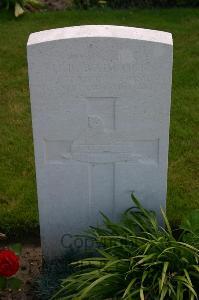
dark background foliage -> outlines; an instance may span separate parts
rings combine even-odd
[[[106,6],[113,8],[123,8],[142,7],[148,7],[146,8],[153,7],[199,7],[199,0],[103,0],[105,1],[99,0],[74,0],[74,4],[79,8],[83,8],[85,9],[90,7],[103,5]]]

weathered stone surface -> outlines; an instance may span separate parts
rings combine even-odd
[[[165,206],[167,178],[168,145],[172,63],[172,38],[170,33],[128,27],[112,26],[79,26],[45,31],[31,34],[28,43],[28,54],[30,89],[38,192],[42,245],[44,254],[48,258],[61,255],[65,249],[60,241],[64,234],[75,234],[80,233],[91,225],[95,225],[100,222],[99,211],[103,212],[112,218],[117,218],[120,212],[132,205],[129,194],[133,191],[146,207],[158,211],[161,206]],[[75,245],[74,239],[69,236],[64,236],[64,246]]]

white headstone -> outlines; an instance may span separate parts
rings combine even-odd
[[[28,43],[28,54],[30,89],[36,166],[38,197],[42,244],[44,255],[48,258],[59,256],[66,250],[61,242],[62,236],[67,239],[63,242],[68,245],[74,243],[71,235],[81,233],[91,225],[97,225],[100,219],[99,210],[115,220],[122,211],[132,206],[131,195],[132,190],[146,208],[153,209],[159,212],[160,206],[165,207],[166,195],[171,87],[172,69],[172,37],[170,33],[129,27],[113,26],[80,26],[44,31],[31,34]]]

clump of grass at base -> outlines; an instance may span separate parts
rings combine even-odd
[[[98,246],[99,257],[86,258],[73,263],[72,264],[76,271],[70,276],[63,280],[59,292],[51,299],[60,299],[64,300],[71,299],[110,299],[156,300],[191,300],[198,299],[199,291],[198,281],[199,275],[199,256],[198,243],[195,244],[195,238],[185,243],[188,229],[183,230],[178,239],[174,238],[168,219],[162,210],[162,214],[166,229],[159,226],[155,213],[147,210],[142,207],[137,199],[132,194],[132,199],[136,206],[124,213],[119,223],[114,223],[108,218],[102,214],[105,226],[100,228],[91,228],[90,237],[93,238]]]

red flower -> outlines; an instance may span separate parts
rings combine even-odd
[[[13,275],[18,271],[19,267],[19,257],[12,251],[8,249],[3,249],[5,250],[0,250],[0,276],[7,277],[9,277]]]

